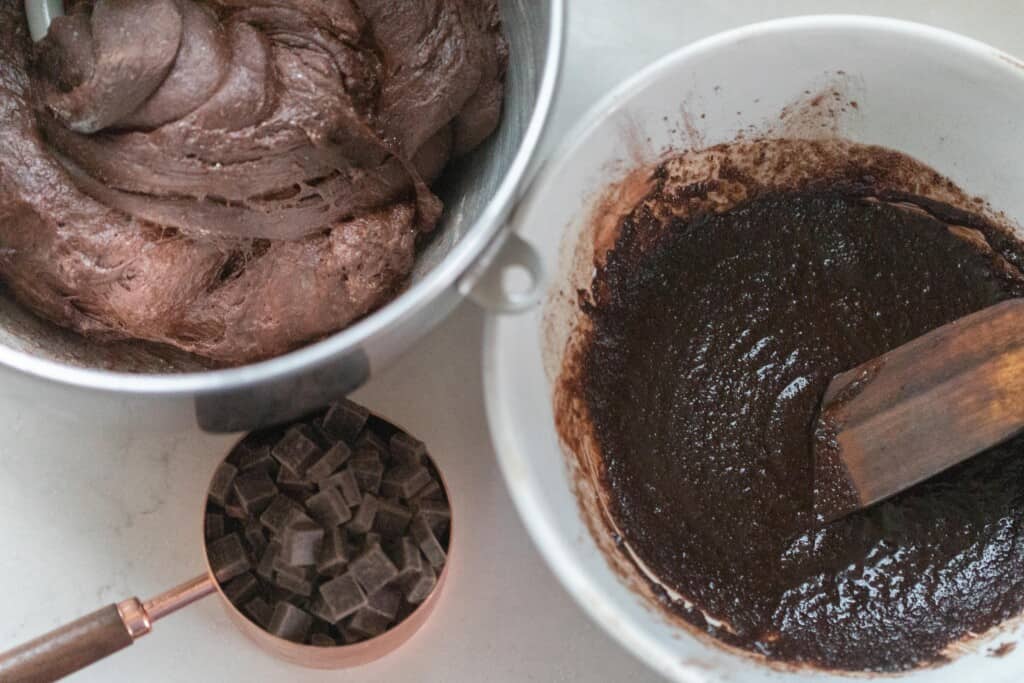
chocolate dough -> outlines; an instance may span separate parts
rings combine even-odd
[[[812,517],[812,432],[818,404],[831,377],[955,319],[1024,292],[1023,245],[980,218],[933,202],[905,196],[874,197],[871,188],[824,187],[760,194],[727,211],[671,220],[661,229],[648,206],[628,216],[584,306],[591,324],[580,353],[579,385],[604,462],[612,517],[623,539],[663,585],[694,601],[691,608],[662,594],[673,610],[720,640],[772,659],[836,669],[898,671],[943,660],[943,649],[953,641],[997,624],[1024,609],[1024,438],[1018,438],[868,510],[820,527]]]
[[[0,275],[18,299],[52,321],[100,339],[134,338],[166,343],[231,365],[276,355],[337,330],[394,297],[411,272],[417,236],[434,228],[443,207],[427,187],[453,157],[473,149],[493,131],[500,117],[507,52],[495,0],[259,0],[100,0],[68,3],[68,15],[55,20],[43,42],[31,44],[20,2],[0,5],[0,246]]]

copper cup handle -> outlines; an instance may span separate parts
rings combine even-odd
[[[216,591],[215,582],[209,574],[204,574],[144,602],[133,598],[109,605],[13,649],[0,654],[0,681],[7,683],[48,683],[62,678],[129,646],[137,639],[149,633],[154,622]]]

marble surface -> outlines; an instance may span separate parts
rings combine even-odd
[[[452,486],[459,527],[449,584],[430,623],[401,650],[376,663],[342,673],[310,671],[284,664],[261,652],[234,629],[214,597],[158,623],[153,633],[126,651],[73,677],[79,683],[123,681],[445,681],[653,681],[656,677],[592,624],[559,586],[531,544],[514,511],[495,464],[483,411],[480,377],[481,312],[467,304],[394,367],[378,376],[355,396],[429,441]],[[0,610],[0,651],[99,606],[133,595],[147,597],[201,571],[200,505],[211,471],[232,440],[193,432],[153,439],[145,430],[111,431],[101,423],[83,424],[49,406],[5,395],[0,387],[0,420],[5,428],[0,447],[0,577],[6,590]],[[822,0],[571,0],[567,64],[549,141],[557,141],[577,117],[608,88],[651,60],[689,42],[724,29],[776,16],[826,12],[878,14],[918,20],[964,33],[1024,56],[1024,3],[1014,1]]]

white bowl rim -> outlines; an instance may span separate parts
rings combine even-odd
[[[513,502],[531,538],[552,571],[583,611],[609,635],[651,668],[672,680],[688,683],[715,683],[704,670],[685,664],[677,653],[664,647],[637,622],[624,615],[612,602],[591,599],[601,592],[572,550],[570,540],[560,536],[550,510],[546,508],[536,487],[512,484],[523,479],[513,473],[529,472],[531,467],[515,448],[514,425],[503,414],[505,407],[498,379],[498,316],[486,318],[483,335],[482,372],[484,384],[485,409],[498,462]],[[847,14],[822,14],[780,18],[746,25],[721,32],[688,44],[657,59],[621,82],[594,104],[570,130],[536,175],[513,218],[513,229],[543,188],[565,173],[566,168],[595,129],[640,91],[663,74],[697,55],[718,50],[750,38],[793,31],[850,29],[906,35],[911,34],[945,45],[1002,69],[1015,69],[1022,63],[1013,56],[985,43],[948,30],[917,22],[878,16]]]

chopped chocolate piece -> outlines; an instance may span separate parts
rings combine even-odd
[[[306,509],[311,517],[317,521],[325,528],[333,528],[351,519],[352,513],[344,497],[338,488],[330,488],[314,495],[306,500]]]
[[[421,465],[397,465],[386,472],[381,483],[381,494],[388,497],[399,497],[408,499],[432,481],[431,476],[427,468]]]
[[[358,535],[367,533],[371,530],[377,511],[379,503],[378,499],[370,493],[364,495],[353,519],[347,524],[346,529],[352,534]]]
[[[303,494],[315,490],[315,483],[308,480],[304,477],[296,474],[287,468],[282,466],[277,473],[276,482],[278,486],[281,490],[294,494]]]
[[[279,541],[274,540],[269,543],[261,558],[258,565],[256,571],[257,576],[267,582],[273,581],[275,570],[274,568],[281,551],[281,545]]]
[[[251,598],[255,596],[259,588],[259,584],[257,578],[252,574],[247,572],[238,576],[222,586],[225,597],[232,603],[236,605],[244,604]]]
[[[352,557],[352,553],[349,547],[344,530],[338,526],[327,532],[322,544],[316,567],[319,574],[330,576],[337,576],[343,573]]]
[[[212,478],[208,495],[211,500],[221,506],[225,506],[232,491],[232,486],[238,469],[226,462],[222,462],[216,469]]]
[[[349,572],[361,586],[367,594],[371,594],[382,588],[397,577],[399,573],[398,569],[381,548],[379,544],[374,544],[349,563]]]
[[[218,513],[209,513],[205,515],[204,528],[204,532],[206,540],[214,540],[223,536],[225,532],[225,520],[223,515]]]
[[[325,451],[334,444],[336,440],[324,432],[315,419],[311,422],[305,422],[296,424],[293,428],[299,431],[319,447],[320,451]]]
[[[336,624],[366,605],[366,595],[352,574],[346,573],[321,585],[319,591],[330,616],[330,621]]]
[[[300,518],[290,522],[286,528],[281,538],[282,544],[282,552],[281,557],[284,562],[293,566],[311,566],[316,564],[316,559],[324,537],[324,529],[311,520]]]
[[[390,623],[390,619],[372,610],[366,608],[362,608],[354,614],[347,626],[348,630],[353,633],[367,638],[371,638],[381,634],[385,631]]]
[[[440,485],[436,480],[433,480],[422,489],[416,493],[410,498],[410,502],[426,500],[444,500],[443,490]]]
[[[302,425],[298,425],[288,430],[284,436],[273,448],[271,452],[272,456],[281,464],[282,468],[288,469],[291,473],[298,477],[304,476],[307,468],[315,461],[320,452],[320,446],[301,429]]]
[[[276,536],[282,535],[284,531],[292,520],[303,513],[298,503],[283,495],[277,495],[261,515],[259,521],[270,533]]]
[[[399,570],[398,581],[403,582],[421,573],[425,562],[417,544],[412,538],[404,537],[395,543],[389,546],[388,551],[390,557]]]
[[[337,488],[342,494],[347,503],[350,508],[358,506],[362,499],[362,494],[359,489],[359,485],[354,473],[350,467],[347,467],[342,470],[319,482],[319,489],[324,490],[330,488]]]
[[[244,509],[233,490],[228,501],[224,507],[225,514],[232,519],[241,520],[246,519],[247,515]]]
[[[402,593],[393,588],[382,588],[367,598],[367,604],[364,609],[373,611],[389,620],[394,619],[402,602],[403,597]]]
[[[374,430],[367,428],[358,437],[353,447],[354,451],[358,452],[361,450],[375,452],[383,459],[389,456],[389,450],[387,442],[377,434]]]
[[[429,564],[424,563],[422,571],[417,575],[405,580],[402,584],[404,595],[406,599],[409,603],[416,604],[422,603],[430,594],[436,585],[437,580],[435,571]]]
[[[385,499],[379,501],[377,512],[374,519],[373,529],[383,535],[390,537],[401,536],[405,531],[412,517],[412,512],[398,501]]]
[[[436,536],[442,536],[450,524],[451,514],[449,505],[443,501],[427,499],[418,501],[412,504],[412,510],[417,514],[424,518]]]
[[[370,548],[374,545],[379,545],[383,540],[381,534],[370,531],[363,537],[360,552],[361,552]]]
[[[209,543],[207,547],[207,552],[210,565],[218,582],[222,584],[249,570],[251,566],[250,560],[237,533],[233,533]]]
[[[246,542],[255,555],[262,555],[267,546],[267,539],[261,525],[257,519],[251,518],[246,523],[243,530],[243,534]]]
[[[343,439],[349,442],[354,441],[365,424],[370,412],[364,407],[347,400],[343,400],[332,405],[327,411],[323,418],[322,427],[325,432],[336,439]]]
[[[259,472],[250,474],[243,474],[235,478],[234,485],[235,496],[248,517],[257,515],[265,509],[278,493],[277,487],[265,472]]]
[[[327,606],[321,594],[317,591],[309,601],[309,605],[307,611],[313,615],[318,620],[323,622],[328,625],[333,624],[333,617],[330,610]]]
[[[241,472],[246,473],[264,472],[269,476],[275,473],[277,466],[277,462],[271,455],[269,446],[260,446],[256,447],[250,447],[246,449],[238,460],[238,467]]]
[[[304,571],[300,568],[295,567],[283,566],[278,562],[275,566],[274,583],[278,586],[295,595],[309,597],[313,591],[313,581],[315,577],[315,572],[311,571]]]
[[[317,482],[328,477],[339,469],[351,457],[352,452],[348,445],[343,442],[338,442],[331,447],[325,454],[308,468],[305,474],[306,478],[312,481]]]
[[[356,478],[360,488],[363,492],[376,494],[380,488],[384,471],[384,466],[379,452],[373,449],[358,448],[353,456],[350,466]]]
[[[309,639],[309,645],[316,647],[333,647],[337,646],[337,642],[330,636],[324,633],[313,633]]]
[[[312,625],[313,618],[310,614],[287,602],[279,602],[276,606],[267,629],[271,633],[287,640],[300,643],[305,640]]]
[[[354,644],[366,640],[366,637],[353,631],[346,626],[343,625],[338,629],[342,642],[346,645]]]
[[[417,513],[410,524],[410,531],[427,560],[435,569],[439,569],[444,565],[446,558],[446,552],[436,537],[429,524],[423,516]]]
[[[273,612],[271,608],[264,598],[258,596],[246,602],[242,609],[243,613],[256,624],[265,629],[269,626]]]
[[[392,459],[398,464],[403,465],[421,465],[426,454],[426,448],[424,443],[403,432],[397,432],[391,436],[389,447]]]

